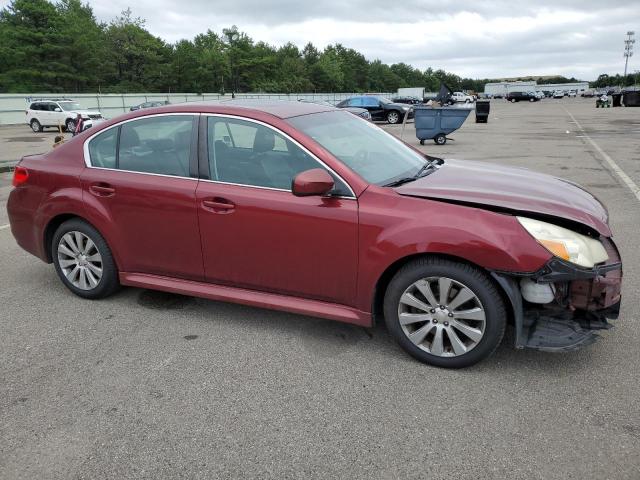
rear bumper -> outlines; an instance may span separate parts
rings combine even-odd
[[[622,264],[618,250],[610,239],[601,238],[609,257],[607,263],[588,270],[556,258],[552,259],[538,272],[526,274],[512,274],[501,272],[492,272],[493,276],[502,287],[511,303],[516,332],[515,348],[531,348],[547,351],[563,351],[574,350],[597,341],[599,331],[611,328],[610,320],[618,318],[621,304]],[[554,300],[547,304],[535,304],[525,301],[520,291],[520,282],[524,277],[540,284],[551,284],[555,294]]]

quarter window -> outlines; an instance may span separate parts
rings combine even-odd
[[[242,120],[218,117],[208,117],[208,155],[211,178],[216,181],[238,184],[290,190],[293,178],[300,172],[315,168],[325,168],[299,147],[282,135],[270,128],[256,123]],[[350,195],[349,190],[343,182],[334,176],[336,187],[333,193],[337,195]]]
[[[116,152],[118,128],[112,128],[94,137],[89,143],[89,152],[91,163],[94,167],[109,168],[116,168]]]

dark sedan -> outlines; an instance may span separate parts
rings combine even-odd
[[[413,105],[418,105],[423,103],[423,99],[418,98],[413,96],[400,96],[398,97],[393,97],[392,100],[395,103],[399,103]]]
[[[150,102],[146,102],[130,107],[130,111],[134,111],[148,108],[165,106],[170,104],[170,102],[166,101],[148,101]]]
[[[396,124],[403,121],[405,116],[409,119],[413,118],[414,114],[413,110],[410,106],[393,102],[386,98],[370,95],[352,97],[341,102],[336,105],[339,108],[348,108],[355,107],[367,109],[374,121],[386,121],[390,124]]]
[[[512,103],[523,101],[535,102],[541,100],[532,92],[511,92],[507,94],[506,99]]]
[[[367,109],[361,108],[351,107],[347,107],[344,109],[355,115],[363,118],[367,120],[371,121],[371,115]],[[328,101],[324,100],[314,100],[300,99],[297,101],[305,103],[313,103],[319,105],[328,106],[334,108],[334,105]]]

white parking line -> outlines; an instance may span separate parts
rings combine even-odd
[[[609,166],[628,187],[640,202],[640,188],[617,164],[585,131],[581,125],[569,111],[564,106],[563,108],[566,112],[573,120],[581,132],[583,137],[587,139],[607,163]]]
[[[0,226],[0,230],[8,229],[11,226],[8,224],[4,225],[2,225]]]

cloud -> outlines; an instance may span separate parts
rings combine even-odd
[[[169,0],[88,0],[99,20],[110,21],[130,5],[134,16],[143,17],[150,32],[170,42],[192,37],[209,29],[218,32],[234,24],[255,40],[278,46],[290,41],[301,47],[310,41],[320,48],[335,42],[360,51],[370,60],[378,58],[387,63],[405,62],[420,68],[442,68],[464,76],[480,78],[559,74],[588,80],[594,79],[601,73],[621,73],[625,64],[622,55],[624,34],[640,26],[640,7],[637,0],[561,0],[513,1],[500,0],[471,3],[457,0],[406,0],[399,2],[384,0],[332,0],[309,2],[297,0],[235,0],[229,1],[189,0],[181,2]],[[639,55],[630,59],[630,71],[640,69]],[[7,0],[0,0],[0,5],[7,5]]]

